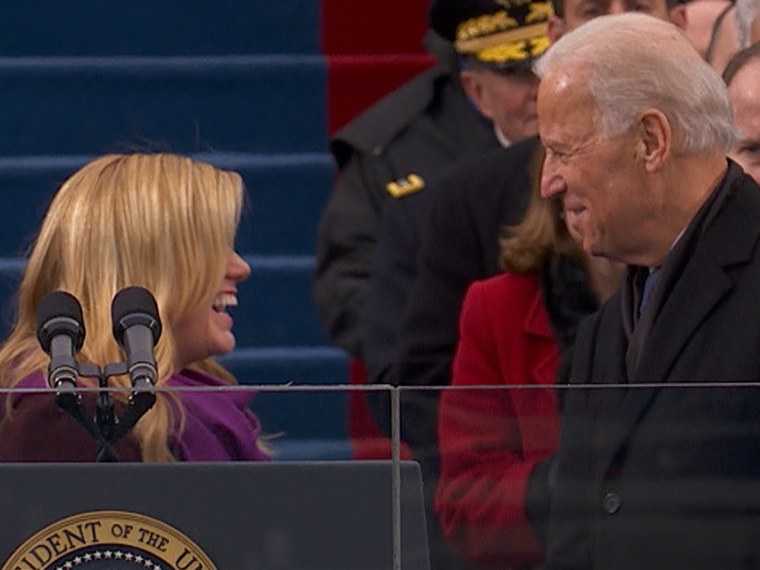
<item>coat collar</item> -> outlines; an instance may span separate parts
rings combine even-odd
[[[524,331],[528,334],[545,338],[553,339],[553,335],[551,329],[548,316],[544,307],[542,298],[537,287],[537,289],[530,302],[530,306],[526,314],[523,324]]]
[[[734,287],[736,275],[729,270],[743,266],[752,261],[754,249],[760,235],[760,226],[756,218],[756,211],[748,199],[754,198],[749,192],[757,192],[757,188],[747,188],[742,182],[741,172],[734,164],[729,170],[724,185],[719,212],[707,212],[709,224],[690,250],[672,287],[666,298],[659,308],[659,314],[642,349],[641,365],[637,369],[631,381],[645,383],[665,379],[676,362],[684,346],[693,333],[709,315],[714,308]],[[682,300],[688,300],[687,306]]]
[[[530,305],[523,322],[523,330],[527,337],[536,339],[540,342],[556,344],[544,303],[537,285],[536,290],[530,301]],[[546,351],[543,356],[535,361],[531,369],[534,384],[541,384],[546,383],[548,379],[554,379],[558,358],[558,351]]]

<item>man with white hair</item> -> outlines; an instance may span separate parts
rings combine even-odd
[[[735,0],[736,10],[736,23],[738,39],[740,46],[744,49],[760,41],[760,0]]]
[[[622,570],[760,568],[760,393],[755,386],[760,376],[760,304],[756,299],[760,277],[760,187],[726,156],[735,139],[727,92],[720,78],[673,26],[640,14],[600,17],[560,39],[537,64],[539,129],[546,153],[541,183],[542,196],[563,201],[568,223],[581,237],[585,251],[629,264],[623,289],[581,326],[573,349],[553,498],[546,568],[553,570],[609,569]]]
[[[729,60],[739,51],[746,48],[760,40],[760,0],[686,0],[686,12],[685,31],[695,49],[720,73],[724,71]]]
[[[739,132],[740,138],[731,150],[730,156],[751,176],[760,184],[760,43],[757,43],[737,54],[729,63],[723,74],[723,78],[728,87],[734,121]]]

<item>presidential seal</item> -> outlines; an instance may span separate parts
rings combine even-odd
[[[156,570],[217,570],[215,566],[205,553],[189,538],[169,525],[141,514],[118,511],[94,511],[72,516],[51,524],[36,533],[17,548],[0,570]]]

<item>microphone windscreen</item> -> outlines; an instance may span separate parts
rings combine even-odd
[[[157,304],[154,297],[147,289],[137,286],[130,286],[119,291],[114,297],[111,308],[113,331],[114,336],[119,345],[123,345],[123,335],[129,325],[139,323],[149,327],[153,331],[155,343],[161,335],[161,324]]]
[[[69,293],[61,291],[54,291],[46,294],[40,301],[36,309],[37,325],[37,337],[44,351],[49,352],[51,339],[58,334],[67,334],[72,337],[76,350],[81,349],[85,335],[85,331],[81,306],[78,300]]]

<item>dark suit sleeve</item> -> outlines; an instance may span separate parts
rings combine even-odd
[[[485,276],[483,257],[477,230],[465,204],[465,193],[457,191],[456,178],[454,184],[442,189],[432,204],[427,224],[424,230],[418,259],[417,276],[409,296],[407,308],[399,335],[394,381],[400,385],[411,387],[448,385],[450,381],[450,368],[458,337],[458,321],[461,303],[467,288],[472,281]],[[436,431],[439,393],[432,391],[403,391],[401,395],[401,431],[403,439],[421,452],[434,452],[437,436]]]
[[[395,200],[389,200],[384,209],[382,226],[375,253],[365,310],[364,353],[370,384],[387,384],[392,382],[392,370],[398,338],[406,305],[416,274],[416,260],[419,247],[421,226],[425,220],[424,213],[428,210],[431,194],[435,189],[431,187],[419,193]],[[390,403],[388,394],[381,392],[369,392],[367,397],[370,408],[378,424],[386,433],[390,433]]]
[[[381,176],[382,168],[378,161],[357,151],[352,154],[340,172],[320,220],[317,239],[316,264],[313,280],[313,297],[316,308],[330,340],[353,356],[361,359],[361,316],[363,311],[373,251],[380,222],[382,205],[386,198],[383,180],[389,180],[389,175]]]
[[[468,163],[464,163],[439,182],[441,186],[431,201],[427,222],[423,230],[417,264],[417,275],[408,299],[397,347],[395,365],[392,373],[393,383],[403,386],[446,386],[450,384],[450,369],[458,338],[458,322],[461,304],[468,286],[474,281],[492,276],[499,272],[498,260],[499,238],[503,225],[517,222],[522,217],[530,186],[528,179],[529,164],[537,149],[538,139],[530,139],[506,149],[496,149]],[[402,391],[402,435],[410,445],[435,453],[439,393],[434,391]]]

